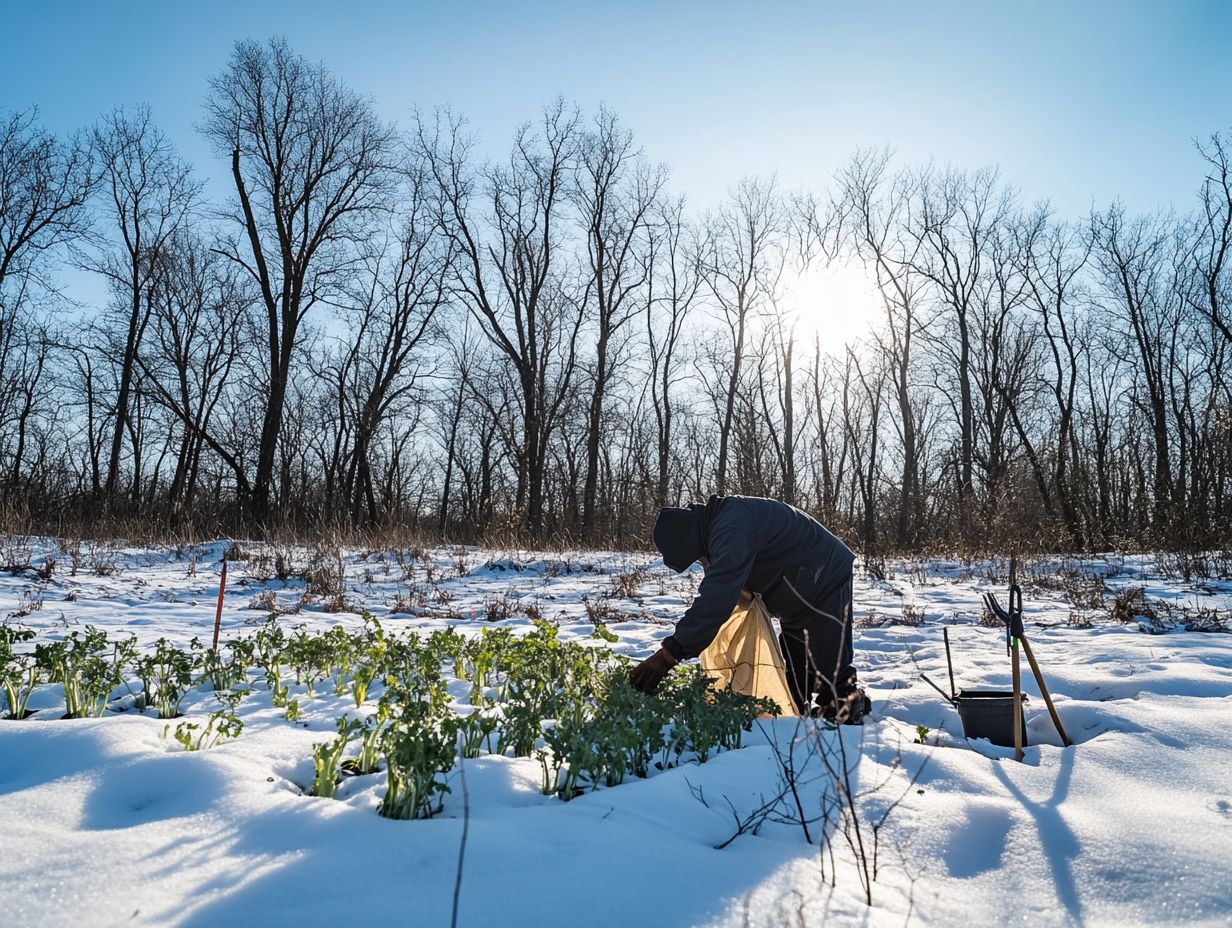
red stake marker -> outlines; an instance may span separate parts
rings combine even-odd
[[[221,617],[227,573],[227,562],[225,557],[222,562],[222,566],[213,635],[213,650],[217,652],[219,636]]]

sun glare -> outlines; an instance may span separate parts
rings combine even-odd
[[[811,342],[816,335],[820,340],[822,350],[834,355],[842,353],[847,345],[867,336],[880,319],[883,311],[881,299],[872,281],[859,264],[835,264],[811,269],[786,281],[784,307],[797,318],[797,334]]]

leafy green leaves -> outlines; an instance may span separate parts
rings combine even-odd
[[[21,719],[25,717],[29,698],[40,677],[40,669],[32,655],[16,652],[12,645],[32,640],[35,634],[32,630],[14,628],[5,624],[0,626],[0,679],[4,690],[8,719]]]
[[[67,717],[78,718],[101,716],[114,689],[122,683],[122,670],[135,654],[135,637],[109,642],[106,632],[88,625],[84,634],[75,631],[61,641],[37,645],[35,649],[35,660],[50,679],[63,685]]]
[[[301,717],[318,681],[329,680],[334,697],[350,695],[361,717],[338,719],[336,738],[313,746],[313,796],[335,797],[340,774],[375,774],[383,758],[386,786],[379,812],[388,818],[427,818],[439,812],[449,791],[448,778],[459,758],[475,758],[485,751],[539,759],[543,773],[542,791],[566,799],[692,760],[703,763],[717,751],[737,748],[755,716],[778,708],[714,688],[696,666],[676,666],[655,696],[640,694],[628,682],[632,662],[602,644],[618,640],[604,625],[596,625],[590,641],[561,641],[558,627],[540,619],[521,637],[506,627],[464,636],[452,627],[427,634],[390,634],[369,615],[361,631],[349,632],[340,625],[323,632],[284,628],[272,615],[254,635],[228,641],[223,649],[206,649],[196,639],[184,650],[161,638],[152,649],[138,656],[133,638],[114,640],[92,626],[56,642],[37,644],[33,656],[14,653],[14,644],[30,640],[33,633],[0,626],[0,661],[9,716],[20,717],[38,679],[62,683],[69,717],[99,716],[127,671],[142,679],[141,709],[156,708],[161,718],[174,718],[193,685],[209,684],[225,708],[162,730],[189,751],[202,750],[243,732],[235,708],[261,676],[275,705],[293,722]],[[449,689],[468,695],[470,706],[454,704]],[[343,759],[352,741],[358,741],[358,756]],[[375,689],[378,698],[376,711],[366,710]]]
[[[196,751],[210,748],[224,740],[238,738],[243,731],[244,722],[235,716],[233,709],[223,708],[210,713],[204,725],[187,720],[178,724],[173,733],[174,740],[181,744],[186,751]],[[163,728],[162,737],[166,738],[170,730],[170,723]]]

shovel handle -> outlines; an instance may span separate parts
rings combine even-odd
[[[1013,715],[1014,733],[1015,760],[1020,762],[1024,759],[1023,744],[1023,716],[1021,696],[1020,661],[1018,643],[1018,639],[1014,639],[1012,650]]]
[[[954,674],[950,646],[948,631],[948,626],[943,629],[943,635],[946,653],[947,663],[947,667],[949,675],[950,690],[952,703],[956,698],[956,690],[954,680]]]
[[[1073,745],[1062,724],[1030,645],[1026,638],[1022,637],[1020,639],[1032,670],[1053,722],[1066,748]]]

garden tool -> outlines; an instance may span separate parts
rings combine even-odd
[[[1022,592],[1016,581],[1016,560],[1011,558],[1010,574],[1009,609],[1003,608],[994,593],[985,594],[984,601],[991,612],[1006,625],[1007,654],[1012,657],[1012,675],[1014,706],[1015,746],[1015,759],[1021,761],[1023,757],[1022,744],[1023,739],[1019,648],[1021,644],[1054,724],[1065,747],[1073,745],[1066,732],[1058,715],[1029,642],[1026,638],[1022,620]]]

